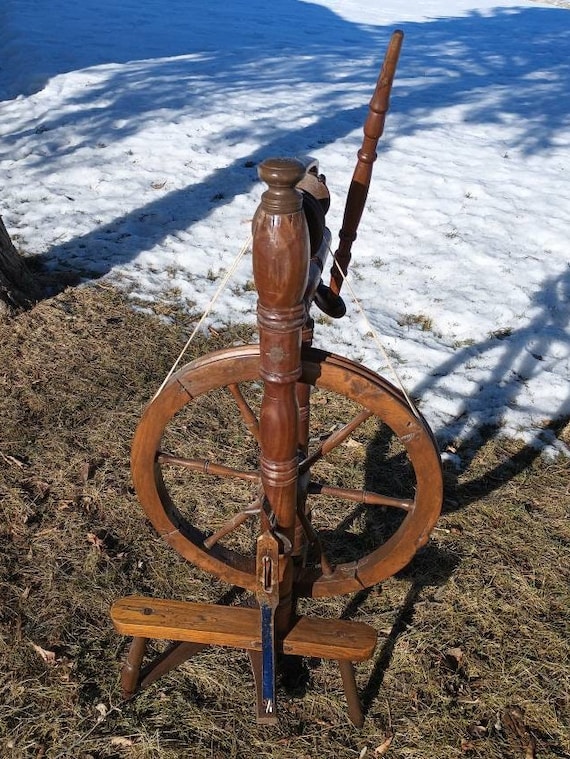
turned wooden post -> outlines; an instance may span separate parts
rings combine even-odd
[[[335,254],[335,260],[342,272],[333,264],[331,271],[330,289],[333,296],[338,296],[342,287],[343,277],[347,272],[351,257],[351,248],[354,241],[366,201],[371,180],[373,165],[377,157],[376,148],[384,129],[385,118],[389,108],[389,100],[395,72],[403,41],[403,32],[398,30],[392,35],[369,107],[369,111],[364,127],[364,135],[356,166],[349,189],[340,237],[339,247]],[[337,304],[334,315],[344,315],[344,307]]]
[[[299,437],[296,383],[301,373],[300,355],[302,332],[306,319],[306,308],[303,299],[307,284],[310,253],[308,228],[302,208],[302,195],[294,186],[304,176],[304,166],[297,160],[276,158],[264,161],[259,170],[260,178],[268,184],[268,190],[263,194],[253,227],[253,272],[258,295],[258,322],[260,341],[260,374],[265,387],[260,416],[261,477],[268,506],[276,520],[275,530],[293,544],[296,518],[298,453]],[[292,565],[290,556],[281,556],[284,566],[280,568],[279,603],[275,619],[276,635],[285,635],[291,624]]]

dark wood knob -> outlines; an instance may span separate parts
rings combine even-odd
[[[302,194],[295,189],[295,185],[304,177],[305,167],[300,161],[290,158],[269,158],[264,161],[259,168],[259,176],[267,184],[269,189],[262,195],[261,204],[264,211],[269,214],[290,214],[300,211],[302,206]]]

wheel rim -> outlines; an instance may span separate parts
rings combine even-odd
[[[374,584],[392,575],[407,564],[419,547],[425,543],[441,509],[442,481],[439,455],[427,424],[411,410],[400,391],[371,371],[347,359],[315,349],[303,351],[302,381],[371,413],[371,424],[378,422],[391,432],[413,476],[415,493],[396,494],[395,500],[404,504],[396,508],[401,517],[394,523],[393,532],[376,546],[353,560],[342,561],[325,571],[319,557],[316,565],[296,566],[295,591],[298,595],[320,597],[355,591]],[[226,544],[220,539],[208,548],[203,545],[216,533],[216,524],[208,522],[208,529],[200,529],[181,509],[186,496],[179,497],[178,507],[171,492],[170,471],[187,470],[188,460],[197,461],[193,456],[174,459],[172,453],[159,453],[181,411],[190,413],[205,398],[214,406],[204,421],[214,423],[218,416],[217,393],[229,387],[258,381],[259,353],[256,345],[214,352],[181,368],[146,409],[134,436],[131,461],[134,484],[140,502],[157,532],[184,557],[208,572],[230,583],[254,591],[256,586],[254,551],[250,555]],[[211,465],[207,474],[216,476],[217,483],[212,481],[212,492],[220,482],[237,480],[245,482],[255,499],[255,490],[259,487],[255,468],[227,467],[232,471],[216,474]],[[363,512],[368,532],[371,524],[378,526],[378,505]],[[317,496],[336,508],[339,488],[334,484],[331,495]],[[355,501],[357,488],[343,488],[350,501]],[[310,473],[330,457],[318,457]],[[196,431],[193,417],[191,435],[201,440],[200,430]],[[235,411],[240,423],[244,420],[236,404]],[[341,542],[353,533],[346,532],[339,535]],[[331,542],[323,531],[327,551]],[[338,455],[342,448],[340,444],[333,449]],[[309,494],[309,503],[316,498]],[[176,463],[182,458],[186,464]]]

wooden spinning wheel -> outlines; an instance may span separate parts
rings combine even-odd
[[[354,402],[355,415],[305,455],[299,452],[296,507],[304,539],[312,546],[315,560],[312,565],[305,560],[295,568],[294,584],[297,595],[319,597],[357,591],[383,580],[403,567],[426,540],[440,510],[440,494],[433,486],[433,472],[438,470],[438,455],[429,430],[423,420],[414,414],[400,392],[380,377],[349,360],[313,349],[303,351],[300,382],[338,394]],[[233,533],[248,519],[262,520],[263,489],[260,472],[256,469],[244,470],[221,463],[163,452],[162,443],[165,431],[178,411],[185,406],[200,402],[202,396],[221,387],[236,396],[236,414],[240,409],[254,444],[259,436],[257,419],[239,387],[259,380],[259,349],[254,345],[210,354],[181,369],[148,408],[137,430],[133,448],[133,472],[135,487],[147,514],[156,529],[181,555],[223,580],[252,591],[256,590],[255,554],[248,556],[224,546],[224,537]],[[334,486],[310,478],[311,468],[348,439],[370,419],[384,423],[402,443],[415,477],[415,487],[407,499],[359,489]],[[402,512],[403,518],[387,541],[357,560],[334,565],[324,552],[316,523],[303,517],[312,513],[310,502],[313,495],[347,502],[394,509]],[[168,490],[163,471],[164,467],[188,469],[212,478],[212,488],[219,477],[243,480],[252,494],[251,503],[215,529],[197,526],[185,519]]]
[[[346,313],[340,291],[368,191],[376,145],[381,134],[402,39],[401,31],[392,37],[364,127],[364,138],[348,196],[339,248],[328,288],[320,279],[331,238],[324,221],[329,202],[326,184],[313,160],[269,159],[260,166],[260,176],[268,185],[253,223],[253,269],[258,298],[259,343],[209,354],[177,370],[146,409],[134,437],[131,469],[138,498],[157,532],[186,559],[228,583],[255,593],[258,608],[228,607],[135,597],[117,600],[110,612],[117,630],[134,638],[122,675],[124,694],[130,696],[210,643],[247,649],[257,683],[257,721],[275,723],[275,657],[283,653],[332,658],[339,661],[351,719],[358,726],[364,721],[355,686],[352,662],[368,658],[374,650],[376,632],[362,623],[298,617],[295,606],[300,596],[319,597],[354,592],[379,582],[401,569],[427,540],[441,509],[442,483],[439,453],[428,425],[402,392],[357,362],[312,348],[312,303],[336,319]],[[213,490],[228,488],[229,507],[218,513],[214,500],[194,496],[193,478],[207,478]],[[163,656],[140,672],[147,639],[157,637],[177,641]],[[358,449],[348,473],[339,478],[333,474],[335,459],[346,456],[349,441]],[[216,424],[219,443],[213,452],[200,431],[203,425]],[[226,446],[222,440],[238,425],[243,451]],[[391,478],[390,461],[399,471]]]

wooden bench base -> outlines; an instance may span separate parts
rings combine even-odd
[[[208,645],[217,645],[245,649],[249,653],[256,683],[259,684],[259,654],[262,650],[258,609],[185,602],[133,596],[117,600],[111,608],[111,617],[117,632],[134,638],[122,672],[123,695],[129,699],[138,689],[146,686]],[[376,644],[376,631],[368,625],[351,621],[300,617],[283,639],[277,641],[277,652],[289,655],[331,659],[339,662],[351,720],[358,726],[362,725],[363,717],[357,693],[352,662],[370,659]],[[147,639],[165,639],[177,642],[140,673]]]

